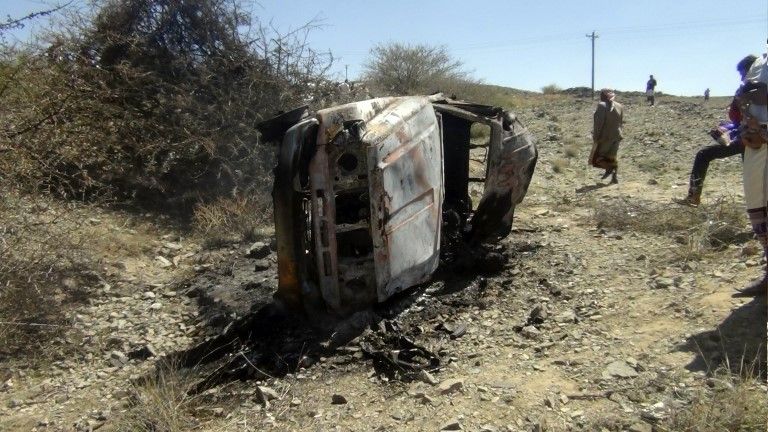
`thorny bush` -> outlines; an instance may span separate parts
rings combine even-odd
[[[319,100],[330,86],[324,75],[333,59],[306,46],[306,34],[317,25],[312,23],[284,34],[251,18],[238,0],[96,0],[93,15],[72,15],[65,23],[44,35],[36,45],[24,48],[4,46],[0,60],[0,112],[6,120],[0,131],[0,171],[6,186],[31,190],[43,189],[68,198],[103,197],[190,211],[195,203],[238,193],[264,193],[273,161],[273,149],[261,144],[254,124],[280,110]]]

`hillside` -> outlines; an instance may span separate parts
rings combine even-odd
[[[685,196],[688,172],[696,150],[712,141],[705,132],[724,116],[728,98],[703,99],[662,96],[649,108],[641,95],[617,96],[626,107],[625,139],[619,152],[619,185],[599,180],[600,171],[587,166],[594,101],[566,93],[545,95],[487,86],[488,102],[509,105],[538,139],[540,157],[528,196],[517,210],[513,233],[495,250],[504,262],[477,269],[441,269],[432,282],[337,327],[331,336],[319,334],[297,321],[271,315],[267,305],[276,286],[276,267],[269,225],[255,231],[256,247],[249,241],[209,240],[173,219],[107,207],[20,196],[32,220],[57,221],[55,234],[75,241],[94,273],[60,281],[83,295],[62,305],[55,329],[38,334],[40,346],[27,356],[16,353],[0,358],[0,430],[201,430],[540,431],[765,430],[768,401],[766,385],[766,299],[732,299],[732,292],[760,274],[764,263],[743,211],[740,160],[736,157],[712,163],[700,208],[680,207],[671,200]],[[187,367],[175,356],[224,331],[253,309],[251,346],[227,346],[225,359]],[[439,360],[440,367],[427,374],[398,369],[386,361],[403,347],[403,337],[421,347],[426,358]],[[155,374],[159,359],[169,355],[177,360]],[[247,365],[238,371],[227,371],[226,359]],[[189,393],[206,378],[217,385]],[[364,332],[359,323],[374,323]]]

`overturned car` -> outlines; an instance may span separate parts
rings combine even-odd
[[[533,174],[538,152],[532,137],[514,115],[500,108],[457,101],[438,96],[376,98],[342,105],[312,113],[305,107],[281,115],[258,125],[265,139],[279,145],[273,192],[279,280],[276,301],[290,309],[314,315],[322,311],[342,316],[387,299],[398,292],[428,280],[440,263],[441,244],[450,236],[467,247],[500,240],[510,232],[515,206],[523,200]],[[485,142],[478,143],[472,136],[477,128],[486,128]]]

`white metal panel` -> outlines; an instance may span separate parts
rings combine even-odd
[[[370,145],[368,165],[370,169],[371,223],[378,295],[380,302],[399,291],[424,281],[434,272],[439,262],[441,211],[443,196],[443,175],[442,152],[439,123],[431,105],[426,98],[401,98],[368,123],[368,131],[362,139]]]

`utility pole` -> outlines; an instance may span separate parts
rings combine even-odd
[[[591,68],[591,83],[592,99],[594,99],[594,83],[595,49],[595,39],[599,37],[594,31],[590,34],[588,34],[585,36],[591,39],[591,53],[592,57]]]
[[[350,65],[346,64],[345,65],[345,81],[348,81],[348,66]]]

